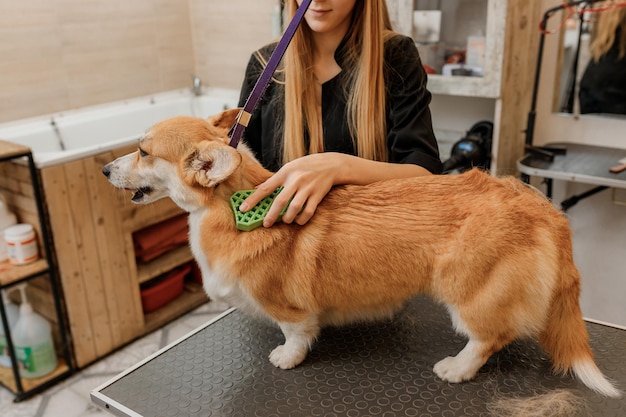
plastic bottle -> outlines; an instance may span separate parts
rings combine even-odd
[[[11,302],[7,295],[6,291],[1,291],[9,328],[6,330],[0,321],[0,366],[7,367],[11,367],[11,360],[7,342],[5,332],[8,331],[12,331],[19,317],[19,309],[17,305]]]
[[[37,378],[45,375],[53,371],[57,365],[57,358],[52,337],[51,326],[45,319],[35,312],[26,297],[25,284],[19,286],[22,296],[22,301],[19,311],[19,317],[12,332],[16,355],[21,376],[25,378]]]
[[[8,258],[8,250],[7,245],[4,239],[4,232],[7,228],[16,224],[17,220],[15,215],[9,211],[4,196],[0,193],[0,262],[5,262]]]

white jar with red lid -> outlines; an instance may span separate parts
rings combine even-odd
[[[4,232],[4,239],[7,245],[9,258],[9,262],[14,265],[22,265],[27,264],[36,260],[39,258],[38,245],[33,225],[22,223],[6,228]]]

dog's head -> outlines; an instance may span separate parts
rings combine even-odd
[[[140,140],[137,151],[119,158],[103,167],[103,172],[113,186],[133,191],[132,202],[139,204],[147,204],[168,196],[182,208],[189,211],[204,203],[207,193],[231,176],[241,164],[243,157],[242,153],[228,145],[228,133],[235,122],[239,109],[232,109],[205,120],[200,118],[182,116],[164,120],[152,126]]]

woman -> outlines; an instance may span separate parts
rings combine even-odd
[[[318,204],[334,185],[345,184],[363,185],[382,180],[440,173],[442,168],[429,110],[430,94],[426,89],[426,75],[412,39],[392,32],[385,0],[313,0],[283,59],[282,64],[252,117],[245,132],[245,141],[266,168],[277,172],[242,203],[241,210],[247,211],[280,186],[285,187],[276,198],[264,221],[264,227],[271,227],[285,206],[290,205],[282,218],[283,222],[305,224],[313,215]],[[257,51],[249,60],[239,105],[243,105],[276,44],[271,44]],[[293,16],[301,0],[286,0],[287,15]]]
[[[614,7],[600,13],[593,26],[592,41],[590,47],[591,59],[580,82],[579,99],[582,113],[626,114],[626,7]],[[611,2],[602,5],[611,8]]]

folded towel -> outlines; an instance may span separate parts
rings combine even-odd
[[[135,254],[138,259],[143,262],[148,262],[167,252],[184,245],[188,243],[188,231],[187,214],[183,214],[157,224],[148,227],[134,233],[133,236]]]

